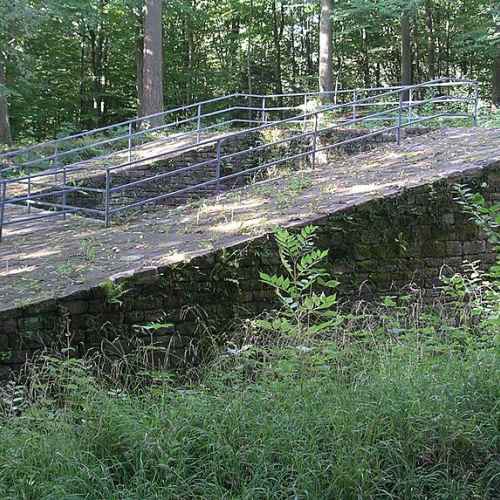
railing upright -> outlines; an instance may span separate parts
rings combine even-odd
[[[316,112],[314,116],[315,117],[314,122],[314,129],[313,142],[312,163],[312,168],[314,169],[316,165],[317,144],[318,132],[318,112]]]
[[[197,107],[197,143],[198,145],[201,139],[201,117],[202,109],[202,105],[200,102]]]
[[[31,195],[32,189],[31,174],[31,170],[29,170],[28,173],[28,188],[27,192],[28,196],[27,205],[27,210],[28,214],[31,214]]]
[[[66,220],[67,216],[66,212],[67,200],[67,190],[66,192],[67,177],[66,166],[64,166],[63,169],[63,184],[62,203],[64,212],[63,215],[63,219]]]
[[[265,124],[267,123],[266,106],[266,97],[264,97],[262,98],[261,109],[261,121]]]
[[[478,121],[479,101],[479,92],[478,83],[474,84],[474,103],[473,120],[473,124],[476,128],[478,125]]]
[[[109,167],[106,167],[105,182],[105,196],[104,205],[105,227],[109,229],[110,223],[110,198],[111,180],[111,176]]]
[[[249,94],[247,97],[247,107],[249,108],[248,111],[248,119],[251,124],[253,118],[252,109],[252,98]],[[257,119],[257,116],[256,117]]]
[[[305,93],[304,98],[304,109],[303,114],[304,112],[303,125],[303,132],[305,133],[307,129],[307,118],[308,100],[308,95],[309,94]]]
[[[0,178],[0,182],[1,186],[0,193],[0,243],[2,240],[3,233],[4,219],[5,214],[6,194],[6,187],[7,183],[5,179]]]
[[[411,89],[409,90],[408,99],[408,124],[411,124],[413,120],[413,109],[412,111],[413,103],[413,89]]]
[[[55,145],[54,152],[54,166],[56,170],[54,174],[54,183],[57,190],[58,179],[57,170],[59,166],[59,150],[57,142]],[[28,210],[30,213],[31,205],[31,201],[29,196],[27,202],[28,206]],[[30,168],[28,175],[31,177],[31,170]]]
[[[128,127],[128,158],[129,164],[132,160],[132,122],[129,122]]]
[[[216,177],[217,181],[216,186],[216,191],[218,195],[220,191],[221,166],[221,149],[222,139],[217,140],[216,151]]]
[[[352,119],[355,120],[356,120],[357,116],[357,108],[356,104],[357,98],[357,89],[354,89],[353,92],[353,98],[352,115]],[[354,128],[354,123],[353,126]]]
[[[400,91],[399,98],[398,116],[397,121],[397,125],[396,134],[397,144],[400,145],[401,141],[401,134],[402,118],[403,106],[404,92],[406,91]]]

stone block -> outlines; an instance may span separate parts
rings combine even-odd
[[[144,319],[142,319],[146,322],[155,322],[159,321],[163,318],[165,314],[163,310],[147,310],[149,311],[144,311],[143,315]]]
[[[421,244],[423,245],[421,247],[422,257],[444,257],[446,254],[446,246],[445,242],[433,240],[429,240]]]
[[[455,241],[451,240],[453,241],[447,241],[446,244],[446,255],[449,256],[459,256],[463,255],[463,246],[461,241]]]
[[[469,255],[474,254],[484,253],[486,250],[486,244],[484,240],[478,240],[480,241],[475,240],[477,241],[465,241],[463,244],[463,251],[465,256]]]
[[[62,307],[71,315],[78,315],[86,313],[88,310],[89,306],[88,302],[80,300],[81,301],[74,301],[66,303],[63,303]]]
[[[0,320],[0,334],[10,335],[11,334],[16,334],[18,329],[17,325],[17,321],[14,319],[8,319],[4,320]]]
[[[101,300],[92,300],[88,302],[88,312],[91,313],[101,313],[105,311],[109,306],[109,304],[103,299]]]
[[[10,346],[10,340],[8,335],[6,334],[0,334],[0,354],[5,352],[9,350]]]
[[[18,329],[21,334],[26,334],[37,331],[40,327],[41,319],[38,315],[34,317],[30,317],[22,318],[18,320]]]
[[[142,311],[129,311],[124,314],[124,323],[131,325],[139,324],[143,322],[145,322],[145,313]]]
[[[446,225],[449,226],[454,224],[455,222],[455,217],[453,213],[445,213],[441,218],[441,222]]]

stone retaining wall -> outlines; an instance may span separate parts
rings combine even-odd
[[[184,264],[142,271],[123,280],[122,284],[97,287],[75,295],[0,313],[0,346],[2,371],[20,365],[32,352],[66,334],[71,336],[73,345],[82,350],[97,345],[105,338],[131,338],[139,332],[137,326],[161,319],[174,326],[154,333],[155,340],[171,347],[180,357],[189,343],[202,341],[205,335],[200,327],[205,321],[219,332],[231,323],[274,307],[274,294],[259,282],[258,274],[260,270],[272,273],[279,270],[279,261],[273,238],[267,235],[247,243],[204,255]],[[468,183],[474,190],[483,192],[489,201],[500,201],[500,164],[468,174],[466,178],[443,179],[433,184],[411,189],[390,198],[376,199],[312,222],[320,227],[319,246],[330,250],[330,270],[340,278],[340,297],[393,293],[411,281],[423,288],[430,295],[434,293],[442,266],[458,271],[464,259],[481,261],[485,267],[495,260],[494,251],[480,232],[460,211],[453,199],[451,186],[458,181]]]

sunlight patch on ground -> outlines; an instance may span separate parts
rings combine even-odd
[[[371,192],[373,191],[392,184],[375,184],[371,183],[373,184],[360,185],[356,185],[348,189],[344,190],[344,191],[355,194]]]
[[[40,258],[47,257],[53,255],[59,254],[59,250],[46,248],[47,249],[39,250],[34,252],[24,253],[20,254],[15,257],[19,260],[24,260]]]
[[[3,271],[0,271],[0,277],[4,277],[21,274],[24,273],[28,273],[33,271],[37,269],[37,266],[25,266],[14,268],[9,269],[7,265],[7,269]]]

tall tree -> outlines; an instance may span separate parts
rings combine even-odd
[[[11,144],[12,138],[9,114],[9,108],[7,82],[7,63],[9,62],[11,67],[15,67],[16,53],[21,52],[21,40],[28,34],[30,27],[29,16],[30,10],[26,3],[19,0],[0,0],[0,144]]]
[[[495,61],[493,88],[493,103],[496,108],[500,108],[500,8],[498,14],[496,18],[496,25],[494,43],[495,57]]]
[[[144,13],[144,38],[143,73],[143,101],[141,105],[141,109],[143,116],[159,113],[163,110],[163,53],[162,30],[162,0],[145,0]],[[164,121],[160,118],[156,118],[149,120],[149,126],[158,126]]]
[[[411,37],[410,14],[408,8],[403,8],[401,15],[400,22],[401,46],[401,85],[412,85],[412,58]],[[408,92],[405,92],[403,96],[404,100],[408,100]]]
[[[282,80],[282,55],[281,46],[285,24],[284,19],[284,6],[281,2],[280,11],[279,13],[277,8],[276,0],[273,0],[272,6],[273,32],[273,41],[275,48],[275,67],[276,93],[283,93]]]
[[[331,92],[333,89],[333,69],[332,64],[333,60],[332,31],[333,0],[321,0],[320,28],[319,41],[319,88],[320,92]],[[324,102],[329,100],[330,96],[328,94],[321,97]]]
[[[144,22],[142,9],[138,8],[139,9],[134,9],[133,13],[135,24],[135,55],[136,77],[137,108],[137,115],[142,117],[143,89],[143,68],[144,46]]]
[[[428,40],[427,53],[428,79],[431,80],[435,78],[435,54],[436,48],[434,30],[433,11],[433,7],[432,0],[425,0],[425,9]]]
[[[0,144],[5,144],[10,145],[12,140],[9,117],[8,108],[7,96],[6,79],[6,66],[0,53]]]
[[[400,27],[401,33],[401,83],[409,86],[412,82],[412,60],[410,16],[408,10],[404,9],[401,15]]]

